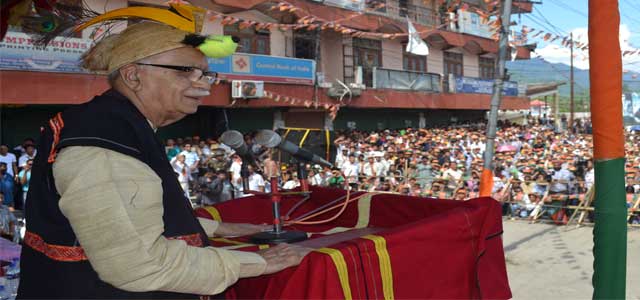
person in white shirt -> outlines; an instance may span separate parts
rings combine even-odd
[[[36,153],[35,146],[31,144],[29,144],[25,146],[25,152],[18,160],[18,168],[22,168],[26,165],[28,160],[32,160],[35,159]]]
[[[188,165],[185,162],[185,156],[181,153],[180,153],[170,161],[172,167],[177,174],[179,183],[184,191],[186,197],[189,198],[190,194],[189,193],[189,178],[190,178]]]
[[[232,174],[230,181],[233,186],[234,192],[234,198],[243,197],[242,189],[243,190],[242,184],[241,171],[242,159],[237,155],[232,156],[232,163],[229,170]]]
[[[388,169],[388,164],[384,161],[383,160],[383,155],[381,152],[379,155],[375,157],[376,162],[379,166],[376,176],[381,177],[383,177],[387,175]]]
[[[336,167],[341,168],[346,161],[348,161],[348,149],[344,148],[346,147],[341,147],[340,151],[336,154],[335,165]]]
[[[458,167],[456,163],[455,162],[451,162],[449,168],[443,172],[443,179],[448,180],[447,188],[453,191],[457,186],[463,174],[457,167]]]
[[[179,154],[181,154],[185,156],[185,162],[187,165],[190,171],[189,172],[190,174],[195,173],[197,173],[198,169],[198,164],[200,160],[199,156],[196,150],[191,144],[187,143],[184,146],[184,150]]]
[[[282,179],[283,183],[282,189],[287,190],[293,189],[300,186],[300,182],[297,178],[297,173],[285,172],[283,175]]]
[[[370,177],[374,177],[378,174],[380,167],[375,161],[373,156],[369,156],[367,159],[367,162],[363,162],[361,165],[361,169],[360,173],[369,178]]]
[[[265,183],[264,179],[261,174],[256,173],[253,166],[249,165],[248,167],[249,175],[248,181],[250,190],[255,191],[264,192],[265,190]]]
[[[17,177],[18,172],[17,165],[17,161],[16,156],[12,153],[8,153],[9,149],[7,145],[0,145],[0,162],[2,162],[6,163],[7,167],[7,173],[11,175],[13,177]],[[16,179],[18,178],[13,178]]]
[[[587,166],[587,170],[585,174],[585,187],[587,190],[591,188],[595,182],[595,172],[593,167],[593,163],[590,161],[588,161]]]
[[[342,167],[341,170],[345,177],[349,185],[356,189],[358,182],[359,169],[359,165],[356,161],[355,159],[355,155],[351,154],[349,156],[349,161],[345,162]]]
[[[557,193],[567,194],[570,193],[573,187],[573,181],[575,177],[572,172],[569,171],[563,163],[563,161],[557,160],[553,162],[553,169],[551,173],[552,182],[550,186],[550,193],[554,194]]]
[[[324,186],[325,184],[324,182],[325,180],[322,175],[323,175],[322,169],[319,165],[315,165],[314,167],[309,170],[309,174],[308,179],[309,185],[314,186]]]

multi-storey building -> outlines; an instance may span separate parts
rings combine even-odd
[[[166,136],[180,136],[190,134],[211,135],[215,110],[225,107],[232,127],[242,130],[283,126],[342,129],[348,127],[363,129],[414,127],[462,120],[483,118],[489,106],[499,43],[491,36],[495,33],[476,11],[486,12],[485,0],[466,0],[453,9],[448,9],[446,0],[397,0],[375,1],[353,0],[288,0],[287,4],[297,8],[293,11],[272,9],[276,1],[198,0],[191,3],[225,15],[208,19],[204,27],[205,34],[230,34],[240,38],[240,50],[231,58],[210,61],[210,68],[220,72],[225,81],[214,86],[212,95],[205,100],[199,112],[160,132]],[[33,136],[48,117],[66,105],[84,102],[107,88],[106,77],[82,72],[72,64],[90,44],[95,30],[87,29],[76,39],[68,40],[44,51],[32,48],[28,36],[13,29],[0,46],[1,139],[9,143],[16,143],[26,136]],[[232,79],[264,81],[265,97],[248,99],[232,98]],[[516,82],[506,82],[502,109],[528,109],[528,102],[523,87]],[[86,0],[93,9],[100,11],[135,5],[166,6],[166,2],[158,0]],[[426,57],[405,52],[407,40],[407,19],[412,22],[431,51]],[[531,13],[534,5],[530,1],[514,0],[513,14]],[[518,59],[528,59],[533,46],[520,44],[509,51]],[[313,18],[317,28],[296,29],[295,24],[302,18]],[[340,104],[341,109],[335,121],[328,117],[326,105]],[[345,90],[343,84],[350,87],[351,93],[339,99]],[[354,36],[353,31],[374,33]],[[343,30],[336,30],[331,24],[340,24]]]

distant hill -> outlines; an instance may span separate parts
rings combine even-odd
[[[534,58],[530,60],[524,60],[511,62],[507,62],[507,68],[510,75],[510,80],[519,82],[528,83],[565,82],[559,89],[561,97],[568,97],[570,94],[569,77],[570,79],[570,66],[562,63],[553,63],[547,62],[540,58]],[[574,68],[574,75],[575,84],[574,89],[574,95],[579,96],[583,95],[588,95],[590,86],[589,81],[589,70]],[[633,72],[623,73],[623,84],[625,91],[636,92],[640,92],[640,73]]]

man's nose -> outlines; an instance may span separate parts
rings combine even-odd
[[[208,80],[203,77],[202,79],[196,81],[192,81],[192,85],[193,87],[202,89],[211,90],[212,84],[209,84]]]

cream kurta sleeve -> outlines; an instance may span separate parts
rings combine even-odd
[[[132,157],[98,147],[76,147],[64,148],[58,155],[53,167],[53,172],[57,189],[61,196],[59,207],[70,223],[92,266],[102,280],[120,289],[131,291],[166,291],[207,295],[220,293],[239,278],[261,275],[266,267],[265,259],[254,253],[231,251],[212,247],[202,248],[188,246],[184,241],[167,239],[161,235],[164,230],[161,180],[147,165]],[[216,224],[209,223],[206,227],[208,232],[215,231]]]
[[[198,220],[200,224],[203,228],[208,237],[213,237],[215,233],[219,226],[219,222],[217,221],[205,218],[198,217]]]

